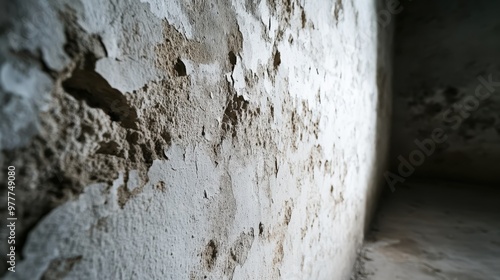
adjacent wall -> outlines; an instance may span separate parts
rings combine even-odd
[[[194,2],[149,0],[141,1],[34,1],[1,1],[6,8],[1,18],[0,81],[2,170],[11,165],[16,166],[18,233],[18,250],[22,247],[22,261],[16,262],[16,273],[7,272],[6,279],[135,279],[347,279],[363,236],[367,204],[371,208],[384,165],[388,128],[390,75],[383,44],[378,46],[377,25],[374,1],[252,2],[198,1]],[[377,48],[385,54],[377,59]],[[7,244],[1,241],[3,253]]]
[[[500,84],[500,41],[498,37],[500,30],[500,19],[498,15],[500,3],[496,1],[438,1],[424,0],[405,3],[404,9],[397,18],[395,37],[394,98],[394,118],[392,134],[392,158],[394,166],[400,165],[399,155],[412,164],[415,169],[413,177],[419,176],[461,181],[471,181],[475,183],[498,184],[500,180],[497,164],[500,157]],[[426,154],[422,162],[415,154],[412,163],[411,152],[422,150]],[[437,128],[440,140],[434,141],[434,133]],[[426,144],[415,145],[415,141]]]

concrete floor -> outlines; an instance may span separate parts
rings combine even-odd
[[[435,183],[414,182],[402,185],[393,193],[387,194],[381,205],[380,209],[365,242],[364,248],[360,252],[353,279],[388,280],[398,279],[419,280],[436,279],[459,280],[485,280],[500,279],[500,190],[489,187],[470,186],[454,183]]]

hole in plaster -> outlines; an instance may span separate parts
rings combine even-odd
[[[186,76],[187,74],[186,66],[185,65],[180,58],[178,58],[174,66],[174,70],[175,70],[178,76]]]
[[[100,109],[110,116],[111,121],[120,122],[123,127],[137,129],[137,115],[134,109],[128,103],[124,95],[118,90],[112,87],[105,78],[95,71],[95,63],[97,59],[93,53],[86,53],[80,61],[78,66],[73,71],[70,77],[62,82],[62,86],[66,92],[78,100],[83,100],[91,107]]]
[[[233,66],[236,65],[237,59],[237,58],[233,51],[230,51],[228,55],[229,56],[229,60],[232,66],[233,64]]]
[[[273,62],[275,69],[281,64],[281,59],[280,52],[277,50],[274,56]]]

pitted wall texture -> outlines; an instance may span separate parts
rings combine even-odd
[[[347,279],[363,235],[367,205],[371,205],[384,162],[380,155],[385,154],[390,80],[389,65],[377,56],[380,51],[375,3],[371,1],[296,2],[208,1],[193,2],[148,0],[106,1],[49,1],[4,2],[0,51],[1,111],[0,137],[2,166],[16,165],[20,241],[22,245],[22,259],[16,264],[16,273],[6,273],[6,279]]]

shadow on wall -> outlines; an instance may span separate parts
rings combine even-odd
[[[387,159],[388,159],[390,127],[391,114],[392,82],[392,48],[393,30],[392,17],[399,8],[389,7],[385,1],[377,0],[373,2],[377,11],[377,69],[376,73],[377,91],[377,111],[375,147],[376,147],[371,178],[372,185],[367,188],[365,211],[364,230],[367,231],[374,214],[377,201],[385,186],[383,179],[383,173],[388,169]]]

